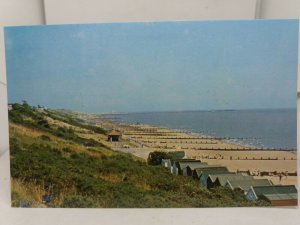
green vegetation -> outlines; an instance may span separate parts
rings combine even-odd
[[[77,118],[74,118],[70,115],[65,113],[57,112],[59,111],[52,112],[48,110],[46,110],[46,115],[51,118],[55,120],[58,120],[69,124],[75,126],[89,130],[99,134],[106,134],[106,132],[103,128],[91,125],[86,124],[82,123],[85,122]]]
[[[76,134],[72,128],[56,127],[49,124],[49,122],[44,118],[49,115],[49,111],[47,111],[47,114],[44,114],[35,110],[35,109],[30,106],[24,101],[22,105],[17,103],[12,105],[13,110],[9,111],[9,120],[12,122],[33,128],[48,132],[58,137],[64,138],[64,139],[73,141],[79,144],[90,147],[95,147],[97,146],[102,147],[104,145],[92,139],[86,139],[81,137]],[[82,124],[81,127],[90,128],[93,132],[94,130],[99,130],[88,125]],[[71,119],[71,117],[66,117],[69,118],[64,121],[76,121]],[[53,113],[50,114],[54,115]]]
[[[172,160],[176,159],[180,159],[184,157],[184,151],[169,152],[155,151],[150,153],[147,159],[147,163],[150,165],[161,165],[162,159],[172,159]]]
[[[255,206],[255,204],[247,201],[242,193],[232,191],[220,188],[211,191],[201,188],[198,183],[189,177],[176,176],[171,174],[163,167],[150,165],[131,155],[112,151],[98,141],[81,137],[72,127],[66,128],[49,122],[49,111],[41,112],[35,109],[25,102],[21,104],[13,104],[13,110],[9,111],[10,125],[11,171],[12,181],[12,205],[18,207],[139,207],[204,207],[235,206]],[[63,118],[63,114],[57,114],[51,110],[51,118],[61,117],[59,120],[74,126],[74,121],[70,123],[70,117]],[[42,201],[44,195],[50,196],[50,201],[46,203]],[[82,124],[76,128],[88,129],[86,125]],[[90,132],[98,132],[90,128]],[[81,123],[77,119],[75,123]]]

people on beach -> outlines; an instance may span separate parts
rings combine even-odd
[[[279,181],[281,182],[282,177],[282,173],[279,173]]]

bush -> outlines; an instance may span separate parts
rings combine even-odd
[[[161,165],[161,163],[162,159],[166,159],[168,156],[169,155],[165,152],[161,152],[155,151],[154,152],[150,152],[147,159],[147,163],[150,165]]]
[[[172,160],[177,159],[181,159],[183,158],[185,154],[184,151],[166,152],[162,152],[154,151],[149,153],[147,161],[149,165],[161,165],[162,158],[163,159],[170,159]]]
[[[39,138],[42,140],[47,141],[51,141],[50,137],[46,135],[41,135]]]
[[[184,151],[167,152],[155,151],[154,152],[150,152],[148,156],[147,161],[149,165],[160,165],[163,158],[164,159],[180,159],[184,157],[185,153]]]
[[[23,119],[20,112],[14,110],[10,110],[12,111],[9,111],[8,116],[9,114],[9,120],[15,123],[23,123]]]
[[[47,120],[46,120],[42,118],[43,119],[38,120],[37,123],[38,126],[46,128],[50,128],[50,126]]]

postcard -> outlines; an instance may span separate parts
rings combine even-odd
[[[126,23],[5,27],[5,46],[7,71],[11,177],[11,195],[13,207],[74,208],[180,208],[296,206],[298,198],[297,187],[297,149],[296,136],[298,37],[299,20],[251,20],[247,21],[193,21]]]

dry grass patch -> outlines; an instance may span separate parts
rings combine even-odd
[[[42,143],[49,145],[65,152],[69,152],[69,153],[73,152],[78,153],[85,153],[92,156],[98,157],[104,154],[105,155],[109,156],[114,154],[112,151],[102,147],[86,147],[79,144],[77,144],[71,141],[66,140],[62,138],[57,137],[49,133],[34,129],[26,127],[21,125],[15,124],[10,122],[9,126],[10,128],[10,137],[13,138],[20,138],[22,139],[22,143],[25,144]],[[45,141],[41,139],[42,135],[50,137],[50,141]]]
[[[82,128],[80,128],[78,127],[65,122],[59,120],[55,120],[47,116],[45,116],[45,118],[51,126],[52,125],[53,125],[57,127],[61,127],[69,129],[70,128],[74,130],[75,132],[82,133],[90,133],[92,132],[86,129]]]
[[[28,207],[38,207],[41,203],[42,205],[42,196],[46,193],[44,189],[41,185],[36,185],[32,183],[26,183],[21,180],[12,178],[11,181],[12,204],[13,207],[27,206]]]

